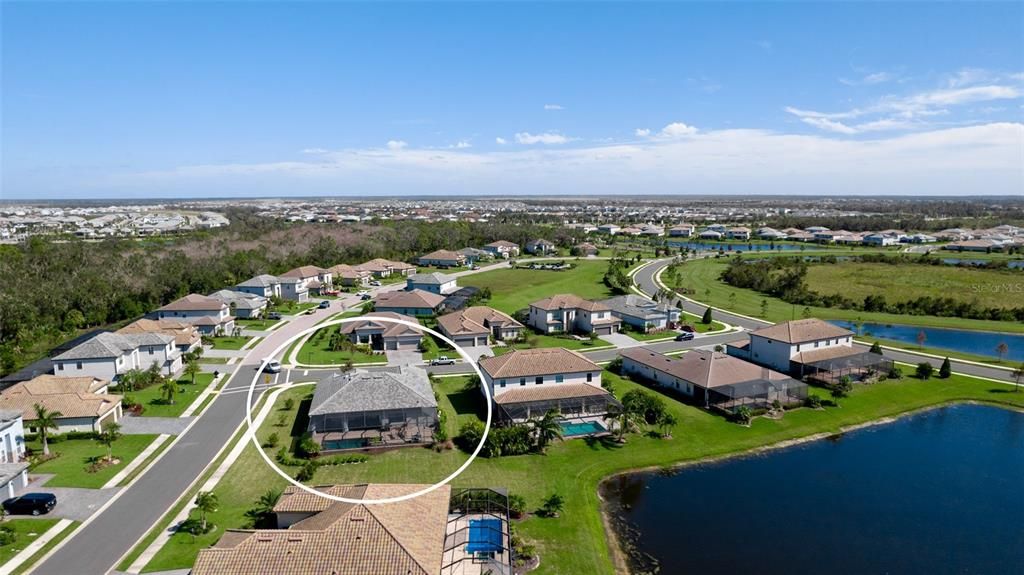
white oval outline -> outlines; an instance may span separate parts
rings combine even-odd
[[[476,362],[459,346],[452,340],[432,329],[416,323],[405,320],[374,315],[372,314],[332,320],[317,324],[289,338],[261,361],[247,392],[246,408],[246,432],[264,460],[271,468],[290,483],[309,493],[334,501],[355,504],[380,504],[395,503],[415,498],[440,488],[457,477],[472,464],[484,445],[491,427],[492,417],[492,403],[490,391],[485,382],[482,372]],[[293,341],[305,335],[333,325],[366,321],[371,318],[375,320],[405,325],[438,337],[453,347],[468,364],[472,365],[481,382],[486,400],[487,412],[484,432],[478,444],[468,460],[446,478],[428,487],[406,495],[377,499],[352,499],[333,495],[314,489],[299,482],[278,467],[266,453],[260,444],[253,428],[252,414],[253,408],[252,400],[255,387],[267,363]]]

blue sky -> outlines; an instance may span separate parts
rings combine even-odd
[[[892,3],[414,4],[2,3],[2,198],[31,198],[465,194],[958,194],[1024,194],[1024,3]]]

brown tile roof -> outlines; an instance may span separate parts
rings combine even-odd
[[[332,267],[327,270],[329,272],[335,277],[357,279],[366,277],[371,273],[367,270],[363,269],[359,269],[350,265],[344,264],[339,264]]]
[[[510,316],[500,311],[487,306],[473,306],[439,317],[437,323],[450,335],[486,334],[490,332],[489,326],[500,325],[504,327],[514,327],[523,328],[522,324]]]
[[[453,261],[464,260],[465,256],[457,252],[446,250],[437,250],[422,256],[418,259],[435,260],[449,260]]]
[[[455,312],[438,317],[438,324],[442,332],[451,337],[462,335],[485,335],[489,334],[489,330],[480,323],[475,321],[469,317],[462,311]]]
[[[201,336],[194,325],[176,320],[168,319],[153,320],[149,319],[140,319],[119,329],[116,333],[144,333],[153,332],[160,333],[174,337],[176,346],[191,346],[200,341]]]
[[[414,328],[401,324],[383,321],[374,321],[373,318],[384,318],[399,319],[415,323],[419,323],[415,318],[408,316],[392,312],[372,312],[362,317],[367,320],[356,322],[349,322],[341,325],[340,332],[344,334],[350,334],[356,330],[383,329],[382,335],[387,337],[413,335],[422,335],[422,333]]]
[[[704,350],[695,350],[684,354],[682,358],[674,358],[650,351],[642,347],[632,347],[620,351],[621,356],[704,388],[711,388],[757,380],[776,380],[789,379],[786,375],[722,353]]]
[[[198,311],[215,310],[219,311],[228,305],[217,299],[202,295],[193,293],[185,296],[158,309],[164,311]]]
[[[519,248],[518,244],[504,240],[499,240],[494,242],[489,243],[486,247],[502,247]]]
[[[512,351],[501,355],[480,360],[479,365],[492,379],[503,378],[597,371],[602,370],[599,366],[579,353],[562,348],[539,348]]]
[[[811,363],[850,356],[859,355],[864,352],[849,346],[844,346],[830,346],[825,348],[815,349],[799,352],[791,360],[800,363]]]
[[[607,391],[600,387],[584,383],[572,384],[555,384],[548,385],[531,385],[523,387],[515,387],[496,396],[495,402],[500,405],[538,401],[547,401],[572,398],[587,397],[598,397],[610,395]]]
[[[41,375],[31,380],[20,382],[0,392],[0,409],[20,410],[26,422],[35,420],[34,404],[41,405],[50,411],[60,412],[63,418],[82,417],[99,417],[114,409],[121,401],[121,396],[109,394],[99,394],[95,392],[105,388],[109,384],[106,380],[90,377],[59,377],[52,375]]]
[[[300,278],[305,278],[318,276],[320,274],[325,272],[326,270],[317,266],[310,265],[306,265],[295,268],[284,273],[279,277]]]
[[[381,293],[374,300],[376,307],[419,308],[423,308],[436,309],[446,298],[443,296],[422,290],[416,289],[409,291],[394,291]]]
[[[774,340],[792,344],[808,342],[831,338],[852,336],[853,332],[818,319],[810,318],[784,322],[760,329],[752,332],[752,334]]]
[[[533,302],[529,305],[544,310],[553,310],[569,308],[573,308],[582,309],[590,311],[606,311],[611,309],[608,306],[599,302],[590,301],[573,294],[559,294],[537,301]]]
[[[194,575],[247,575],[256,573],[302,575],[435,575],[440,574],[451,489],[447,485],[428,493],[400,503],[363,505],[323,501],[326,506],[314,512],[325,517],[314,516],[294,524],[290,529],[229,532],[221,539],[225,542],[200,552],[192,571]],[[383,498],[408,494],[426,487],[422,485],[398,485],[370,484],[363,486],[337,486],[323,489],[329,492],[362,493],[362,498]],[[303,493],[290,487],[283,495],[275,511],[289,508],[289,500]]]

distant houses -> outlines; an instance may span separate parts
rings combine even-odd
[[[171,319],[151,320],[153,319],[142,318],[123,327],[115,332],[121,334],[160,333],[172,337],[179,352],[183,354],[191,352],[201,346],[201,335],[196,327],[189,323]]]
[[[236,290],[255,295],[269,299],[273,297],[282,297],[280,281],[277,277],[269,274],[262,274],[256,276],[236,285]]]
[[[342,324],[339,330],[341,334],[348,338],[353,344],[366,345],[373,351],[389,351],[412,350],[419,348],[423,337],[423,332],[410,326],[386,320],[401,320],[409,322],[419,323],[414,317],[393,312],[383,311],[376,311],[361,317],[361,321],[355,321]]]
[[[527,242],[524,247],[526,253],[534,255],[548,255],[557,251],[556,245],[552,242],[545,239],[535,239]]]
[[[258,318],[263,316],[269,303],[268,299],[263,297],[245,292],[224,289],[211,293],[210,297],[221,301],[227,304],[231,314],[237,318],[252,319]]]
[[[392,312],[404,315],[421,316],[434,315],[445,300],[445,296],[418,289],[408,291],[395,291],[380,293],[374,300],[374,311]]]
[[[603,300],[600,302],[611,310],[612,315],[639,331],[644,332],[666,329],[673,327],[679,322],[681,311],[673,306],[666,303],[660,303],[635,294],[626,294]]]
[[[308,291],[315,295],[321,295],[322,291],[330,290],[333,286],[333,280],[331,272],[328,270],[317,266],[305,265],[293,269],[286,272],[280,276],[280,280],[289,280],[294,279],[301,280]]]
[[[407,277],[406,290],[420,290],[440,295],[448,295],[458,290],[457,279],[453,276],[435,272],[431,273],[420,273]]]
[[[604,335],[618,332],[621,320],[613,315],[611,308],[602,303],[587,300],[572,294],[559,294],[533,302],[529,307],[528,324],[541,333],[576,332]]]
[[[421,256],[418,260],[419,265],[444,268],[460,267],[466,264],[466,257],[461,253],[448,250],[438,250]]]
[[[370,271],[345,264],[339,264],[327,269],[331,274],[335,284],[344,287],[364,287],[368,286],[372,275]]]
[[[483,246],[483,249],[493,254],[497,258],[501,258],[505,259],[519,256],[520,252],[519,246],[515,243],[504,240],[499,240]]]
[[[593,243],[587,242],[583,242],[573,247],[572,251],[574,256],[583,257],[597,256],[599,253],[599,249]]]
[[[457,345],[472,346],[479,346],[488,345],[490,341],[506,341],[519,339],[525,327],[509,315],[487,306],[474,306],[438,317],[438,331],[454,341]]]

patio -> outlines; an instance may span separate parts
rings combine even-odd
[[[318,432],[313,434],[314,441],[321,445],[323,454],[360,449],[375,449],[428,444],[433,442],[434,430],[432,426],[419,425],[414,420],[403,424],[391,425],[384,429],[368,429],[343,431]]]

